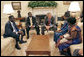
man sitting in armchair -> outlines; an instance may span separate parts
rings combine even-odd
[[[15,49],[16,48],[20,50],[21,49],[18,43],[18,42],[22,43],[26,43],[26,41],[23,41],[23,38],[24,34],[22,30],[18,29],[15,22],[14,21],[14,16],[13,15],[9,16],[9,21],[6,23],[5,28],[5,32],[3,36],[5,38],[9,37],[13,37],[16,41]],[[20,37],[21,34],[21,40],[20,40],[19,36]]]
[[[45,34],[44,31],[46,28],[48,30],[52,28],[54,32],[57,30],[55,18],[50,14],[52,13],[47,13],[47,16],[45,17],[45,21],[42,26],[41,28],[41,32],[43,36]]]
[[[38,36],[40,34],[40,30],[38,25],[36,21],[36,19],[33,15],[32,17],[32,13],[30,12],[29,11],[28,16],[26,22],[26,27],[27,35],[27,39],[29,39],[29,32],[31,28],[35,28]]]

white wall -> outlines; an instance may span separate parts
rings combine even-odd
[[[61,15],[62,17],[67,10],[69,6],[70,5],[63,5],[63,1],[55,1],[58,3],[57,7],[53,9],[53,14],[60,17]],[[22,17],[27,17],[27,13],[30,12],[34,13],[32,11],[32,10],[33,9],[28,7],[28,2],[30,1],[18,1],[21,2],[21,13]],[[8,19],[8,15],[4,14],[3,12],[3,8],[4,4],[8,4],[12,2],[19,2],[17,1],[1,1],[1,23],[2,25],[5,20],[5,23]],[[78,1],[80,4],[81,11],[80,12],[82,11],[83,7],[83,2],[82,1]],[[17,16],[17,10],[14,10],[15,12],[11,14],[14,15],[16,18]]]

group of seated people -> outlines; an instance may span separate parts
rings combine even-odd
[[[68,17],[70,18],[67,18],[67,22],[66,20],[62,28],[60,28],[62,29],[54,33],[54,39],[56,46],[57,47],[58,47],[61,54],[66,54],[64,55],[70,56],[71,55],[70,52],[70,47],[69,49],[70,45],[77,44],[81,43],[82,41],[81,34],[81,30],[79,26],[77,26],[76,22],[76,18],[72,17]],[[68,36],[65,36],[66,35]]]
[[[70,55],[70,54],[69,51],[70,53],[69,47],[70,45],[77,44],[81,43],[81,30],[79,26],[77,26],[76,22],[76,18],[68,16],[67,18],[64,18],[64,22],[65,21],[63,25],[59,31],[57,31],[57,27],[55,19],[51,14],[52,13],[48,13],[45,18],[45,22],[43,22],[43,25],[41,27],[41,34],[44,35],[46,34],[44,32],[46,28],[47,32],[49,29],[53,29],[54,33],[54,40],[56,47],[58,47],[61,54]],[[22,28],[20,29],[17,27],[15,21],[14,22],[15,19],[13,15],[9,16],[9,21],[6,23],[5,28],[5,32],[3,36],[5,37],[3,38],[12,37],[16,40],[16,44],[15,47],[20,50],[21,49],[19,45],[19,43],[22,43],[20,44],[25,43],[28,41],[23,41],[23,37],[25,34],[25,29]],[[28,16],[26,22],[26,29],[27,35],[27,39],[29,39],[29,33],[30,29],[35,28],[38,36],[39,34],[40,36],[40,29],[38,28],[40,28],[37,22],[36,23],[36,19],[33,15],[32,17],[32,13],[30,12],[29,11]],[[67,37],[63,36],[66,34],[70,35]],[[66,40],[64,42],[61,40]],[[21,41],[20,38],[20,34],[21,36]]]
[[[26,21],[25,30],[22,26],[19,27],[21,28],[18,28],[15,22],[15,19],[13,15],[9,16],[9,20],[6,24],[5,27],[5,31],[3,35],[4,38],[11,37],[12,37],[16,40],[16,44],[15,47],[20,50],[21,49],[18,43],[18,42],[22,44],[22,43],[26,43],[28,41],[23,41],[23,36],[25,36],[25,31],[26,28],[27,38],[28,40],[29,38],[29,33],[30,29],[34,28],[35,30],[36,28],[37,35],[40,35],[40,28],[37,22],[35,17],[31,15],[33,14],[30,12],[29,11],[28,16]],[[45,18],[45,21],[41,27],[41,32],[43,36],[44,34],[45,29],[50,30],[48,29],[53,28],[54,32],[55,32],[57,28],[55,22],[55,18],[50,14],[52,13],[48,13]],[[20,36],[21,36],[21,37],[20,38]]]

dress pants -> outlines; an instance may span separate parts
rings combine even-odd
[[[41,28],[41,34],[44,35],[45,33],[44,32],[46,28],[47,27],[43,26]],[[55,32],[57,29],[57,27],[56,26],[53,26],[49,28],[51,29]]]
[[[39,26],[35,26],[34,28],[36,29],[37,35],[41,34],[40,33],[40,31]],[[29,32],[31,28],[29,25],[26,29],[27,33],[27,37],[29,38]]]
[[[23,29],[20,30],[23,31],[23,35],[20,34],[20,33],[17,34],[13,32],[13,33],[8,35],[5,37],[3,38],[11,37],[15,39],[16,41],[16,45],[18,45],[18,42],[24,40],[23,39],[24,34],[25,36],[25,30]],[[20,35],[21,35],[21,40],[19,39]]]

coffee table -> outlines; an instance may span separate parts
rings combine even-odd
[[[48,35],[34,35],[28,47],[27,46],[26,55],[27,57],[29,54],[38,55],[49,55],[50,57],[50,50],[49,39]]]

